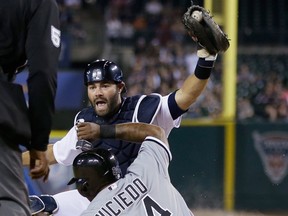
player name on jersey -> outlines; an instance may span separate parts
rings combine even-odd
[[[133,183],[128,184],[126,187],[114,196],[100,208],[95,215],[96,216],[104,216],[108,215],[111,216],[111,215],[115,216],[120,214],[126,210],[134,204],[135,202],[140,200],[145,194],[148,191],[147,188],[142,181],[138,178],[136,178],[136,179],[131,182]],[[113,190],[113,187],[117,187],[115,186],[117,185],[113,184],[107,189],[112,190]]]

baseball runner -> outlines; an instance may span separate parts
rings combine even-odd
[[[199,46],[197,53],[199,57],[195,70],[185,81],[181,88],[165,96],[157,94],[145,95],[138,95],[130,97],[124,97],[123,94],[126,90],[122,71],[118,65],[108,60],[103,59],[94,61],[88,65],[84,72],[84,83],[87,87],[88,96],[91,106],[82,110],[75,116],[74,125],[64,137],[53,145],[49,145],[49,155],[51,164],[57,162],[66,166],[72,165],[73,161],[78,154],[89,149],[100,148],[109,149],[118,159],[122,173],[125,174],[128,168],[137,156],[140,146],[139,144],[124,140],[106,139],[103,136],[96,140],[87,138],[88,134],[93,134],[93,129],[89,121],[101,125],[108,125],[129,122],[140,122],[162,126],[167,137],[174,127],[179,127],[181,121],[181,117],[198,97],[205,88],[214,65],[218,53],[226,51],[228,44],[221,45],[222,40],[214,40],[213,38],[226,37],[218,26],[211,17],[207,17],[210,27],[206,25],[202,24],[195,27],[189,18],[192,17],[192,7],[183,15],[183,21],[187,29],[193,40],[197,42]],[[59,205],[59,209],[54,215],[80,215],[83,210],[87,208],[89,201],[81,196],[76,190],[61,193],[54,196]],[[205,10],[200,7],[198,10],[203,10],[203,18]],[[210,28],[214,31],[206,31]],[[24,153],[24,162],[26,157]],[[209,47],[212,43],[213,47]]]
[[[19,216],[31,216],[28,199],[28,193],[24,178],[21,157],[21,152],[19,145],[25,145],[29,151],[31,157],[28,163],[30,167],[30,175],[34,179],[43,177],[44,182],[48,177],[49,171],[48,161],[45,153],[49,141],[49,137],[52,125],[52,119],[54,112],[54,101],[56,90],[58,58],[60,53],[60,32],[59,11],[55,0],[2,0],[0,3],[0,114],[0,173],[6,174],[0,178],[0,215]],[[29,74],[27,81],[29,100],[29,106],[27,107],[22,88],[22,86],[13,82],[16,75],[24,66],[28,66]]]
[[[73,168],[75,177],[70,180],[69,184],[75,183],[80,194],[91,201],[87,209],[80,215],[84,216],[107,215],[134,215],[145,216],[162,215],[193,216],[179,192],[174,187],[171,183],[168,171],[169,162],[172,158],[165,132],[158,126],[141,123],[127,123],[114,125],[100,126],[93,123],[89,123],[93,129],[93,135],[85,136],[88,140],[89,138],[96,139],[102,137],[109,139],[121,139],[139,143],[143,142],[138,155],[134,161],[128,168],[125,176],[121,179],[121,170],[117,158],[108,149],[95,149],[86,151],[81,153],[74,159]]]

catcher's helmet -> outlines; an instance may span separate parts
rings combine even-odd
[[[73,164],[73,168],[81,169],[83,166],[84,170],[86,168],[90,168],[95,172],[96,172],[98,178],[103,178],[98,180],[98,181],[102,181],[104,179],[109,182],[114,182],[119,179],[122,175],[117,158],[116,159],[115,155],[108,150],[100,148],[96,149],[94,149],[82,152],[74,159]],[[78,178],[74,177],[69,181],[68,185],[70,185],[74,183],[79,183],[84,182],[82,181],[86,179]],[[94,175],[92,173],[91,171],[91,175]],[[94,180],[97,181],[97,179]]]
[[[117,83],[119,83],[123,81],[123,75],[122,71],[118,65],[117,65],[113,62],[103,59],[101,60],[97,60],[89,64],[88,65],[85,70],[84,75],[84,83],[86,86],[90,83],[100,81],[113,81]]]

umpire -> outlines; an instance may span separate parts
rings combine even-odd
[[[1,0],[0,3],[0,150],[1,154],[0,159],[0,172],[2,175],[0,179],[0,215],[19,216],[31,216],[28,199],[28,192],[25,183],[21,158],[21,151],[18,144],[25,145],[30,152],[30,174],[33,179],[41,178],[45,181],[48,177],[49,172],[48,161],[46,157],[46,151],[52,124],[52,119],[54,111],[54,105],[57,83],[57,75],[58,59],[60,51],[60,27],[58,6],[55,0]],[[29,99],[27,108],[23,93],[22,86],[12,83],[20,67],[26,65],[29,71],[29,75],[27,81]]]

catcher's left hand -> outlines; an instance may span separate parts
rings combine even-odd
[[[204,8],[200,6],[196,5],[192,5],[183,16],[182,21],[186,29],[191,37],[195,41],[208,52],[212,55],[222,52],[224,52],[229,48],[230,44],[227,35],[222,31],[217,23],[213,19],[209,12]],[[192,13],[197,10],[199,12]]]

